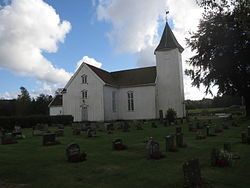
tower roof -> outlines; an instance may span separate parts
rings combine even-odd
[[[165,51],[173,49],[178,48],[181,53],[184,51],[184,48],[179,44],[174,35],[172,31],[167,22],[166,23],[161,39],[159,44],[155,50],[155,52],[158,51]]]

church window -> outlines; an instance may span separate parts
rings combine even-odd
[[[128,111],[134,111],[134,95],[133,91],[129,91],[127,94],[128,98]]]
[[[115,112],[116,112],[116,93],[114,90],[112,93],[112,111]]]
[[[83,90],[82,93],[82,99],[87,99],[88,95],[88,91],[87,90]]]
[[[81,76],[82,80],[82,84],[87,84],[87,74],[86,76],[85,74]]]

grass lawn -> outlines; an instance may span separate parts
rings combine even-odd
[[[104,132],[97,132],[98,137],[94,138],[89,138],[85,135],[77,136],[72,136],[72,131],[70,127],[65,127],[65,136],[57,139],[62,143],[54,146],[42,146],[42,137],[32,135],[31,129],[23,129],[26,139],[18,140],[18,144],[8,145],[0,145],[0,180],[9,183],[14,187],[54,188],[58,187],[63,188],[97,188],[95,187],[108,188],[116,187],[123,188],[137,188],[183,187],[184,178],[183,177],[182,164],[187,160],[194,158],[199,158],[201,167],[202,176],[211,182],[215,187],[222,188],[226,187],[231,188],[246,188],[250,186],[250,145],[241,144],[240,132],[248,126],[250,121],[245,121],[238,127],[232,127],[215,137],[209,137],[204,140],[196,140],[194,132],[188,132],[187,124],[181,125],[184,133],[184,139],[188,146],[187,148],[180,148],[177,153],[165,152],[165,142],[164,137],[171,133],[175,133],[175,126],[168,127],[158,126],[158,128],[152,128],[149,124],[144,126],[144,130],[140,131],[136,130],[135,127],[131,127],[131,131],[127,133],[117,130],[112,134],[109,135]],[[224,168],[210,167],[210,152],[213,147],[223,148],[223,142],[232,142],[232,151],[238,153],[242,159],[236,161],[232,167]],[[87,161],[79,163],[69,163],[66,161],[65,150],[66,146],[72,142],[78,143],[83,151],[87,151]],[[152,135],[160,144],[161,149],[166,157],[160,160],[147,160],[144,140]],[[124,143],[128,145],[128,150],[122,151],[112,151],[111,143],[114,138],[122,138]]]

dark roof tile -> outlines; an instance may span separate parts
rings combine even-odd
[[[99,68],[95,67],[91,65],[87,64],[90,69],[94,72],[107,84],[120,87],[121,86],[132,86],[150,84],[155,83],[156,75],[156,66],[150,67],[141,68],[126,70],[112,72],[108,72]]]

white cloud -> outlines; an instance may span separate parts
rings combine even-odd
[[[164,17],[166,5],[166,1],[164,0],[151,1],[139,0],[133,1],[135,0],[99,0],[99,4],[97,8],[97,14],[98,20],[110,22],[114,28],[108,33],[108,35],[111,41],[112,41],[118,52],[129,52],[131,53],[138,52],[145,48],[149,45],[153,45],[154,41],[157,36],[158,20],[163,17]]]
[[[99,62],[93,58],[87,57],[89,56],[84,56],[82,59],[77,62],[76,66],[76,70],[79,68],[82,63],[87,63],[88,64],[96,67],[99,68],[102,66],[102,63]]]
[[[196,31],[199,20],[201,17],[202,9],[197,5],[195,0],[160,0],[154,1],[136,0],[138,1],[130,0],[99,0],[99,4],[97,7],[97,17],[99,21],[105,21],[112,24],[112,28],[108,35],[110,40],[114,45],[117,51],[123,53],[129,52],[130,53],[135,53],[137,57],[137,63],[139,67],[153,65],[155,64],[154,50],[159,42],[160,38],[158,34],[159,25],[164,22],[165,13],[166,9],[170,11],[168,19],[173,21],[174,26],[173,31],[178,41],[185,49],[182,55],[183,63],[183,70],[189,67],[188,66],[185,61],[192,56],[192,52],[186,46],[185,38],[189,37],[189,31]],[[204,88],[198,89],[191,86],[191,79],[184,75],[185,97],[187,99],[201,99],[205,97]],[[214,89],[214,94],[216,90]]]
[[[41,0],[12,0],[10,4],[5,6],[0,9],[0,67],[4,68],[25,76],[33,76],[42,81],[65,84],[70,78],[71,74],[65,71],[64,69],[55,67],[49,60],[44,57],[42,53],[45,52],[51,53],[57,51],[59,42],[63,43],[66,35],[71,30],[71,24],[66,21],[61,21],[59,16],[53,8]]]

